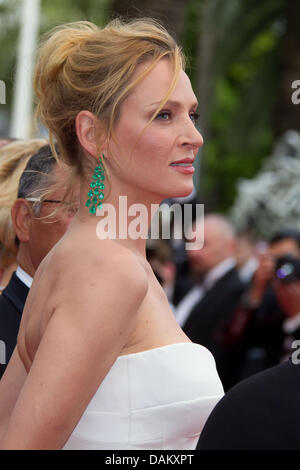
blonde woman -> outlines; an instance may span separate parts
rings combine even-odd
[[[16,268],[16,258],[18,247],[11,217],[11,208],[17,197],[19,181],[29,159],[39,148],[46,144],[46,140],[42,139],[27,139],[29,140],[7,141],[0,149],[0,294],[8,283],[12,274]]]
[[[168,197],[185,196],[193,190],[192,163],[203,140],[195,126],[197,101],[184,68],[183,53],[167,32],[153,21],[145,19],[124,23],[115,20],[102,29],[90,23],[81,22],[58,27],[41,47],[35,74],[35,87],[39,102],[39,113],[59,147],[62,159],[72,166],[80,179],[81,195],[80,207],[63,238],[46,257],[38,269],[25,307],[16,349],[0,384],[1,449],[193,449],[210,411],[224,393],[212,355],[204,347],[192,343],[179,327],[170,309],[168,301],[145,256],[145,238],[132,236],[130,230],[131,212],[125,213],[119,197],[126,198],[128,209],[138,203],[151,222],[151,206]],[[107,228],[103,222],[108,208],[115,214],[114,223]]]

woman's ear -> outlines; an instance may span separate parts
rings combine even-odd
[[[92,113],[84,110],[85,111],[80,111],[76,117],[75,124],[77,137],[81,145],[86,152],[95,158],[98,156],[99,143],[98,140],[98,132],[99,122],[96,116]]]

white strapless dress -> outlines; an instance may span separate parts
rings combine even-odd
[[[193,450],[205,423],[212,409],[224,394],[222,385],[217,373],[214,358],[206,348],[194,343],[177,343],[127,355],[119,356],[101,384],[63,449],[91,450],[106,449],[104,450],[144,449]]]

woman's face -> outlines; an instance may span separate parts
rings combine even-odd
[[[191,193],[193,189],[193,175],[194,169],[192,165],[199,148],[203,143],[202,137],[195,127],[197,102],[188,77],[185,72],[181,69],[176,87],[166,103],[151,123],[147,126],[151,118],[167,93],[173,78],[173,67],[168,59],[162,59],[152,70],[134,89],[121,106],[119,119],[114,130],[114,136],[115,142],[111,139],[109,143],[109,164],[112,176],[117,178],[120,188],[124,194],[128,194],[128,187],[162,198],[185,196]],[[148,65],[142,64],[135,73],[141,73]],[[179,166],[178,161],[186,161]]]

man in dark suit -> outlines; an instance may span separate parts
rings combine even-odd
[[[78,196],[71,204],[65,197],[65,182],[69,169],[64,165],[58,166],[48,145],[41,148],[29,161],[20,179],[18,197],[12,208],[12,219],[19,247],[17,257],[18,268],[0,297],[0,343],[1,347],[0,362],[0,377],[2,377],[16,344],[18,331],[25,302],[36,270],[43,259],[65,232],[73,216],[78,208]],[[47,190],[47,197],[42,196]]]
[[[0,298],[0,337],[2,352],[0,362],[0,378],[1,378],[6,368],[8,362],[16,345],[16,340],[23,310],[29,290],[29,287],[17,276],[16,272],[14,272],[7,286],[4,290]]]
[[[299,398],[300,382],[299,345],[298,350],[294,352],[290,360],[254,375],[236,385],[229,391],[225,395],[215,407],[208,419],[198,441],[197,450],[300,450],[300,422],[298,418],[300,409]]]
[[[238,358],[236,351],[225,347],[219,340],[219,331],[223,323],[230,317],[236,306],[244,289],[244,285],[240,279],[235,266],[235,234],[230,224],[223,216],[212,214],[204,217],[203,221],[196,221],[193,227],[193,231],[202,229],[199,224],[204,223],[204,242],[203,247],[195,250],[188,250],[187,255],[192,268],[198,277],[198,285],[192,289],[177,307],[176,316],[184,331],[191,340],[208,348],[215,358],[217,369],[225,390],[229,388],[234,382],[234,364]]]

